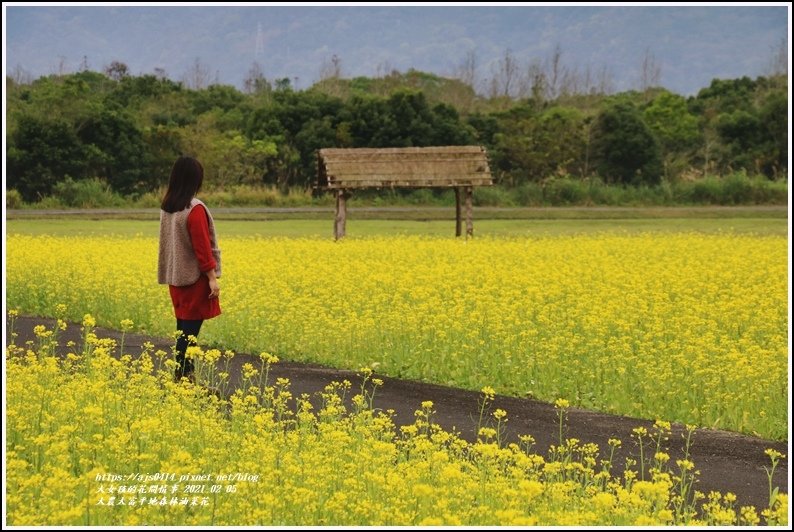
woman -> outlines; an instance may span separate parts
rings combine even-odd
[[[174,308],[179,335],[176,344],[176,358],[178,365],[175,372],[175,380],[179,381],[184,377],[195,383],[193,362],[184,357],[191,337],[198,337],[203,321],[217,316],[221,313],[219,301],[219,279],[221,270],[220,251],[217,245],[213,218],[204,203],[195,198],[203,183],[203,168],[199,161],[191,157],[184,156],[177,159],[172,168],[168,188],[161,204],[158,267],[158,283],[168,285]]]

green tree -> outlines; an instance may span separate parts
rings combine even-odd
[[[702,157],[708,169],[711,164],[718,173],[730,172],[742,169],[749,173],[762,174],[773,177],[786,173],[788,150],[787,131],[788,127],[787,90],[785,78],[776,77],[768,78],[760,77],[755,80],[745,77],[731,80],[713,80],[710,86],[700,91],[697,96],[689,101],[690,110],[701,118],[701,129],[704,140]]]
[[[70,124],[77,124],[88,116],[95,113],[103,107],[103,102],[115,82],[98,73],[88,71],[60,77],[56,76],[41,77],[22,90],[18,101],[19,107],[8,109],[8,113],[14,115],[34,115],[47,120],[61,119]]]
[[[392,120],[388,112],[386,103],[383,99],[372,96],[354,96],[348,104],[346,118],[343,122],[349,134],[353,147],[383,147],[390,146],[391,139],[387,138],[386,132],[395,128],[388,123]]]
[[[484,142],[488,149],[491,161],[491,170],[497,182],[503,183],[511,186],[530,180],[529,172],[524,166],[526,162],[519,159],[521,155],[527,147],[527,132],[530,122],[537,119],[537,113],[534,104],[525,101],[505,112],[473,115],[468,121],[475,129],[479,138]]]
[[[510,164],[502,167],[508,170],[509,184],[519,184],[525,181],[540,181],[556,175],[579,175],[582,171],[585,155],[584,116],[573,108],[553,107],[537,114],[531,107],[527,107],[524,113],[509,113],[510,119],[504,118],[502,132],[496,135],[498,154],[510,160]]]
[[[114,84],[112,91],[108,94],[107,99],[127,108],[138,108],[146,102],[159,102],[167,95],[174,93],[179,93],[183,92],[181,85],[170,80],[157,77],[153,75],[144,75],[140,76],[128,76],[121,78],[121,80]]]
[[[698,120],[687,108],[686,100],[681,96],[665,91],[657,96],[645,109],[643,113],[643,119],[659,141],[666,176],[669,178],[683,170],[688,164],[688,154],[697,147],[700,141],[700,134]]]
[[[433,131],[432,127],[433,117],[423,92],[399,91],[387,99],[386,107],[390,118],[386,123],[386,130],[384,134],[389,146],[394,147],[427,146],[431,145]]]
[[[476,143],[476,136],[474,128],[462,121],[459,114],[455,108],[450,105],[444,103],[440,103],[432,107],[432,114],[433,118],[430,145],[439,146],[452,145],[470,145]]]
[[[752,106],[753,98],[757,85],[753,80],[746,76],[741,78],[725,80],[713,79],[710,86],[699,91],[696,97],[691,103],[692,111],[697,114],[702,114],[706,108],[713,107],[720,113],[728,113],[740,110],[746,110]]]
[[[659,145],[648,126],[643,122],[641,114],[634,105],[626,102],[617,102],[604,109],[597,117],[594,129],[593,148],[593,155],[598,173],[605,181],[636,185],[644,184],[649,185],[658,184],[661,178],[662,168]]]
[[[321,118],[311,120],[305,124],[295,136],[293,144],[299,155],[300,166],[302,182],[292,183],[307,188],[315,181],[317,166],[317,150],[327,147],[335,147],[338,140],[336,128],[334,124],[335,120],[333,116],[327,115]]]
[[[229,131],[219,135],[215,138],[209,151],[204,154],[208,169],[212,176],[212,184],[216,187],[224,187],[242,184],[255,186],[262,185],[270,162],[277,157],[277,148],[274,142],[263,140],[249,140],[240,132]]]
[[[474,113],[466,117],[465,121],[472,129],[473,134],[477,143],[487,146],[489,149],[493,149],[495,145],[495,135],[500,131],[500,125],[496,117],[492,114]]]
[[[643,119],[656,136],[664,150],[670,152],[690,149],[698,142],[699,135],[697,118],[688,110],[685,99],[681,96],[668,92],[664,92],[655,98],[644,111]]]
[[[227,112],[239,107],[244,99],[244,95],[238,91],[235,87],[224,85],[212,85],[206,89],[191,92],[192,97],[193,111],[196,116],[212,110],[217,109]]]
[[[69,176],[84,176],[86,168],[85,152],[71,125],[60,119],[47,120],[34,116],[22,116],[18,121],[17,128],[12,136],[7,155],[7,188],[18,190],[26,202],[33,202],[50,194],[55,184]]]
[[[152,180],[152,187],[166,186],[170,175],[171,168],[176,158],[182,154],[182,130],[174,125],[153,125],[142,130],[142,139],[145,146],[144,150],[149,156],[149,174]]]
[[[283,191],[292,186],[307,186],[315,179],[316,169],[316,148],[336,146],[337,130],[344,105],[341,100],[316,91],[294,92],[290,90],[275,91],[269,103],[253,111],[246,125],[246,134],[250,140],[274,141],[279,151],[274,159],[269,160],[265,180],[277,184]]]
[[[734,169],[742,168],[749,169],[754,169],[754,161],[757,156],[757,149],[762,139],[762,124],[758,117],[752,112],[744,110],[737,110],[732,112],[720,114],[717,120],[716,128],[721,140],[727,149],[728,160],[724,162]]]
[[[585,117],[582,113],[575,109],[563,107],[553,107],[544,111],[540,116],[540,137],[539,148],[544,157],[549,174],[554,173],[561,175],[578,175],[584,173],[585,143]]]
[[[776,90],[768,94],[762,104],[759,115],[762,126],[761,135],[764,143],[763,158],[760,162],[760,171],[770,178],[785,177],[787,173],[788,155],[788,128],[789,124],[788,99],[787,92]]]
[[[84,146],[87,159],[86,177],[96,177],[106,180],[116,192],[123,194],[143,193],[155,187],[159,181],[158,177],[150,174],[150,160],[142,134],[135,125],[131,117],[119,110],[105,109],[96,115],[89,118],[80,128],[77,133]]]

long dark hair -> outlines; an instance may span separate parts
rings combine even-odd
[[[186,156],[182,156],[177,159],[172,168],[169,181],[169,185],[161,204],[161,209],[166,212],[171,213],[180,211],[188,207],[192,199],[200,189],[203,181],[204,172],[203,167],[199,161],[194,158]]]

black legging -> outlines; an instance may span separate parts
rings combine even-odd
[[[186,350],[189,345],[196,345],[195,342],[190,342],[187,337],[191,336],[198,337],[199,332],[204,320],[186,320],[177,318],[177,330],[183,332],[177,339],[176,344],[176,359],[178,366],[176,369],[176,377],[179,378],[192,374],[194,370],[194,366],[193,362],[185,357]]]

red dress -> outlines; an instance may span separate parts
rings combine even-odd
[[[210,291],[208,277],[202,273],[194,284],[186,286],[177,286],[169,285],[169,290],[177,319],[194,320],[204,320],[218,316],[221,312],[218,298],[209,299]],[[217,265],[212,253],[209,234],[209,228],[206,210],[202,205],[197,205],[191,211],[187,220],[187,224],[194,252],[198,261],[200,271],[204,272],[214,269]]]

